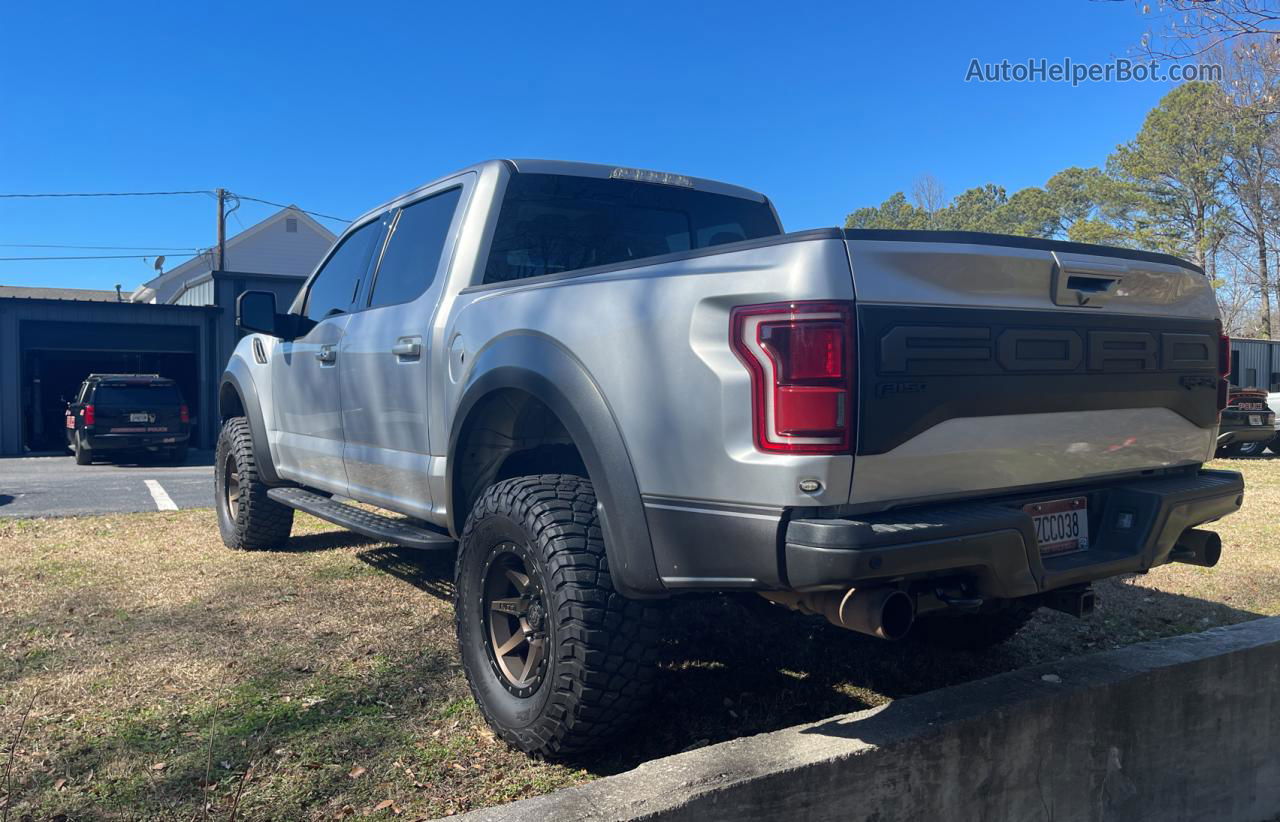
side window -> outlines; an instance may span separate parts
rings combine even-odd
[[[346,238],[330,257],[311,284],[303,312],[305,316],[315,322],[350,310],[362,280],[367,271],[376,241],[381,235],[381,221],[375,220],[358,229]]]
[[[452,220],[461,195],[462,188],[453,188],[408,206],[401,210],[377,271],[369,304],[373,307],[392,305],[414,300],[430,286],[437,272]]]

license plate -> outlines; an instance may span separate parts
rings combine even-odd
[[[166,444],[171,443],[176,443],[176,437],[166,437],[162,439],[162,442]]]
[[[129,422],[148,422],[149,418],[149,413],[129,413]]]
[[[1022,509],[1031,516],[1040,552],[1044,556],[1057,555],[1088,549],[1087,498],[1077,497],[1029,504]]]
[[[1261,415],[1255,415],[1251,414],[1248,418],[1250,426],[1258,426],[1262,425],[1262,419]]]

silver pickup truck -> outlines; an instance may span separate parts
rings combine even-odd
[[[1092,607],[1091,582],[1176,561],[1212,566],[1222,550],[1217,534],[1196,527],[1239,509],[1244,489],[1239,473],[1202,469],[1214,452],[1229,355],[1210,284],[1197,267],[1173,257],[1130,250],[985,234],[825,229],[785,233],[768,198],[747,189],[688,176],[584,164],[521,160],[484,162],[418,188],[355,220],[283,313],[268,292],[246,292],[236,306],[242,338],[222,377],[215,495],[222,538],[233,549],[270,549],[288,539],[295,508],[400,546],[456,552],[456,626],[461,655],[477,704],[500,736],[524,751],[556,755],[596,745],[636,716],[653,681],[662,600],[688,592],[750,592],[865,634],[975,646],[1007,639],[1042,605],[1084,616]]]

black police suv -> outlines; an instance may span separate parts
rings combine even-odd
[[[178,386],[173,380],[154,374],[90,374],[82,384],[73,402],[68,404],[65,419],[67,442],[79,465],[86,465],[105,452],[145,451],[165,454],[173,463],[186,460],[190,430],[189,409]]]

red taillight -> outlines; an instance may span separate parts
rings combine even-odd
[[[86,404],[83,408],[83,412],[82,416],[84,425],[89,426],[95,424],[95,409],[93,404]]]
[[[851,307],[848,303],[797,302],[744,306],[734,309],[731,316],[731,345],[751,374],[755,447],[768,452],[826,454],[849,452],[854,428],[854,342]]]
[[[189,423],[190,419],[188,406],[184,404],[180,406],[179,412],[180,416],[180,423]]]
[[[1220,420],[1222,410],[1227,407],[1229,396],[1229,384],[1227,378],[1231,371],[1231,351],[1230,338],[1228,334],[1220,332],[1219,337],[1218,368],[1219,378],[1217,396],[1217,405]]]

